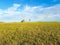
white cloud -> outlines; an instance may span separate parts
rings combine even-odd
[[[0,15],[3,14],[3,10],[1,8],[0,11]]]
[[[60,15],[48,15],[48,18],[60,17]]]
[[[59,16],[60,12],[60,4],[57,4],[57,5],[45,8],[41,6],[32,6],[34,7],[28,6],[29,5],[24,6],[24,10],[23,8],[22,11],[19,9],[21,5],[19,4],[13,4],[13,6],[8,8],[8,9],[5,10],[1,9],[0,10],[0,21],[22,21],[20,20],[24,19],[28,21],[28,19],[31,19],[33,21],[42,21],[52,18],[60,17],[60,14]]]
[[[20,8],[20,5],[18,4],[12,4],[14,5],[6,10],[9,11],[16,11],[19,6]]]
[[[60,17],[60,4],[53,6],[46,9],[46,13],[48,13],[48,17],[52,18],[56,17]]]

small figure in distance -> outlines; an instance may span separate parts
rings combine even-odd
[[[31,20],[32,19],[29,19],[29,23]]]

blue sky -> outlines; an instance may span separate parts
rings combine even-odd
[[[5,22],[18,22],[24,19],[24,20],[29,21],[30,18],[32,22],[33,21],[60,21],[60,0],[0,0],[0,21]]]

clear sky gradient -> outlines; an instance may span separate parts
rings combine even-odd
[[[60,21],[60,0],[0,0],[0,21],[5,22],[16,22],[17,21],[18,22],[24,19],[24,20],[29,21],[30,18],[32,22],[33,21]]]

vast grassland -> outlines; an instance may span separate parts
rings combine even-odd
[[[0,45],[60,45],[60,22],[32,22],[28,23],[24,22],[22,23],[0,23]]]

